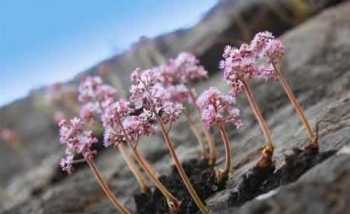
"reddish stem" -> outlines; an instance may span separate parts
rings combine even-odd
[[[219,177],[219,181],[222,181],[228,178],[229,173],[231,168],[231,145],[227,134],[225,130],[224,124],[220,123],[218,126],[222,140],[223,144],[224,142],[225,152],[225,165],[223,170],[221,171],[220,172]]]
[[[136,178],[136,179],[139,184],[140,188],[142,192],[148,192],[149,190],[148,184],[147,186],[144,176],[142,174],[142,173],[138,167],[132,159],[130,155],[127,150],[128,150],[128,147],[123,143],[119,143],[117,146],[118,149],[125,161],[128,167],[133,174]]]
[[[150,179],[167,200],[169,206],[171,210],[177,212],[175,211],[179,209],[181,203],[173,194],[169,192],[165,186],[161,183],[158,177],[158,173],[155,170],[147,161],[141,154],[135,146],[132,146],[132,141],[127,134],[126,130],[125,130],[121,121],[119,117],[118,116],[118,121],[117,121],[123,132],[125,136],[126,140],[126,141],[131,147],[136,160],[145,172]]]
[[[183,182],[192,198],[199,209],[202,213],[210,213],[210,211],[202,201],[193,187],[189,179],[178,158],[177,157],[174,147],[173,143],[172,143],[163,123],[163,122],[159,116],[157,114],[158,121],[160,124],[162,134],[172,159],[179,174]]]
[[[272,137],[271,131],[268,126],[266,121],[262,115],[262,114],[259,107],[258,106],[256,99],[248,82],[249,81],[243,80],[242,81],[244,86],[244,90],[251,108],[260,126],[261,130],[262,131],[267,142],[267,147],[269,148],[273,148]]]
[[[311,144],[314,144],[318,145],[318,141],[316,137],[316,135],[314,131],[311,127],[306,117],[303,109],[298,100],[294,94],[287,80],[283,74],[277,67],[274,63],[273,65],[274,69],[277,74],[281,84],[290,101],[291,102],[293,107],[297,113],[305,128],[308,134]]]
[[[98,182],[98,183],[106,195],[115,207],[116,208],[122,213],[125,214],[131,214],[131,213],[117,198],[113,193],[109,187],[106,182],[103,178],[101,174],[97,168],[94,162],[90,160],[87,160],[87,162],[96,179]]]
[[[251,89],[249,84],[247,80],[242,79],[243,84],[244,86],[244,90],[251,108],[259,124],[260,128],[263,133],[267,143],[265,147],[262,152],[261,157],[257,164],[258,168],[268,168],[272,163],[272,158],[274,150],[274,146],[272,142],[272,136],[271,131],[268,126],[267,123],[263,117],[259,107],[258,106],[256,99]]]

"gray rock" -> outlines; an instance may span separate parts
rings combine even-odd
[[[345,152],[350,139],[350,60],[350,19],[348,15],[350,4],[346,3],[328,10],[287,33],[282,38],[287,47],[287,53],[282,68],[306,110],[306,114],[313,124],[321,120],[325,121],[320,125],[321,150],[338,149],[344,148],[342,153],[317,166],[305,174],[294,184],[282,187],[271,197],[246,203],[242,208],[228,208],[226,199],[237,183],[239,176],[246,172],[257,160],[264,141],[244,98],[238,100],[246,126],[240,131],[230,130],[233,148],[232,152],[235,171],[230,177],[226,190],[219,192],[206,201],[216,213],[339,213],[346,213],[349,196],[349,155]],[[88,169],[83,167],[74,174],[55,183],[51,180],[57,175],[56,166],[63,149],[57,143],[57,129],[36,102],[42,97],[39,92],[31,97],[8,106],[0,110],[1,127],[15,127],[23,139],[24,154],[13,153],[6,145],[0,144],[0,160],[10,160],[0,166],[0,183],[9,196],[0,195],[7,200],[1,200],[6,208],[0,213],[115,213],[113,207],[104,196]],[[229,14],[228,2],[224,1],[217,7],[225,7],[224,15],[215,16],[215,11],[189,33],[183,34],[192,36],[203,30],[203,37],[194,38],[194,41],[203,41],[203,46],[197,48],[196,42],[182,46],[166,53],[158,52],[169,46],[151,48],[143,44],[124,55],[115,58],[116,71],[122,83],[127,73],[120,74],[121,70],[128,70],[136,64],[143,66],[150,66],[160,61],[155,56],[168,57],[180,50],[192,50],[200,56],[202,61],[210,67],[219,61],[219,54],[223,45],[232,41],[226,37],[231,35],[232,23],[222,23],[221,28],[211,28],[212,24],[218,23]],[[276,147],[276,161],[278,165],[283,164],[283,154],[295,146],[303,146],[308,142],[304,129],[290,105],[278,82],[272,83],[254,82],[254,88],[260,105],[273,131],[273,136]],[[128,207],[134,209],[134,203],[131,196],[138,191],[137,185],[121,158],[116,151],[105,151],[98,157],[98,166],[117,196],[121,198]],[[159,171],[164,173],[169,171],[170,161],[162,140],[158,137],[142,141],[141,148]],[[177,145],[177,151],[182,160],[195,156],[199,153],[193,136],[181,121],[174,130],[173,137]],[[211,85],[227,90],[220,74],[213,73],[208,81],[197,86],[199,91]],[[33,166],[26,167],[24,157],[31,159]],[[173,43],[169,34],[167,38],[157,40]],[[187,41],[184,36],[177,41]],[[213,56],[210,51],[217,51]],[[132,58],[135,62],[130,64]]]

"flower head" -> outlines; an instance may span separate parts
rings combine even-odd
[[[133,103],[139,108],[142,107],[144,110],[144,112],[148,112],[152,120],[159,116],[162,121],[166,123],[175,121],[178,118],[182,111],[182,104],[177,102],[185,97],[184,93],[186,93],[184,88],[172,86],[166,86],[159,81],[159,72],[155,69],[149,69],[142,72],[141,70],[137,70],[132,73],[132,81],[133,83],[130,90],[131,95],[130,98]]]
[[[66,147],[66,156],[61,162],[62,169],[69,172],[71,171],[71,167],[74,155],[76,154],[80,154],[85,158],[83,159],[89,160],[93,159],[96,154],[96,150],[93,149],[93,145],[98,142],[97,138],[93,135],[92,131],[86,129],[85,124],[80,118],[74,118],[70,120],[63,120],[59,122],[60,131],[59,133],[60,137],[59,139],[61,144],[64,144]]]
[[[270,41],[274,39],[274,37],[271,32],[265,31],[264,32],[260,32],[255,35],[250,44],[251,48],[257,53],[259,54],[263,52],[264,52],[265,49],[267,44]]]
[[[201,111],[201,117],[206,126],[210,127],[216,124],[232,122],[238,128],[242,127],[242,122],[239,117],[239,109],[234,106],[235,102],[234,97],[227,95],[222,94],[217,88],[211,87],[201,94],[197,100],[197,104]]]
[[[202,79],[206,79],[208,74],[204,67],[199,64],[199,60],[192,54],[187,52],[182,52],[174,59],[170,59],[167,64],[159,67],[160,75],[160,80],[164,85],[186,84],[191,83]]]
[[[103,125],[105,129],[104,144],[106,147],[111,145],[115,145],[127,142],[136,144],[142,136],[151,134],[153,131],[153,127],[148,118],[144,117],[143,113],[136,114],[134,115],[130,115],[130,112],[135,112],[128,100],[120,99],[120,100],[112,104],[105,108],[103,113],[102,118]]]
[[[242,92],[243,86],[243,79],[250,79],[254,77],[258,72],[256,64],[256,56],[254,52],[250,47],[250,46],[246,44],[242,44],[240,49],[232,48],[231,46],[227,46],[224,51],[223,58],[224,58],[220,63],[220,69],[222,69],[224,73],[224,77],[229,84],[230,84],[232,88],[232,92],[235,96]]]
[[[187,52],[183,52],[178,55],[177,58],[170,60],[169,64],[177,75],[180,82],[184,84],[189,83],[203,79],[207,78],[208,73],[204,68],[204,67],[199,64],[199,60],[192,54]]]
[[[105,108],[115,102],[117,94],[116,90],[112,87],[108,85],[103,83],[101,78],[97,76],[87,76],[81,83],[79,87],[79,98],[78,98],[82,105],[80,112],[80,118],[87,120],[93,119],[96,115],[101,115]]]
[[[281,41],[277,39],[270,32],[264,31],[266,32],[261,32],[256,34],[252,41],[250,45],[252,49],[256,52],[256,59],[258,68],[257,77],[268,79],[273,79],[273,80],[277,79],[276,73],[274,69],[273,65],[276,65],[280,63],[284,55],[285,50],[283,45]]]
[[[147,136],[153,133],[154,131],[152,124],[147,121],[142,118],[144,117],[136,116],[128,116],[124,118],[122,124],[124,130],[128,136],[129,139],[134,143],[138,142],[139,139],[143,136]]]
[[[282,42],[274,37],[271,33],[266,31],[266,32],[257,33],[253,39],[250,44],[242,44],[239,49],[228,46],[225,49],[223,55],[223,59],[220,63],[220,69],[222,69],[224,73],[224,77],[231,86],[233,95],[236,96],[242,92],[243,86],[243,80],[255,78],[272,79],[276,79],[276,73],[274,70],[273,64],[279,64],[284,54],[284,48]]]

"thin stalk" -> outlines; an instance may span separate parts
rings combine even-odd
[[[277,74],[281,84],[290,101],[291,102],[293,107],[297,113],[305,128],[308,134],[311,144],[316,143],[314,144],[318,145],[318,141],[317,141],[315,132],[314,131],[311,127],[306,117],[303,109],[298,100],[294,94],[287,80],[283,74],[277,67],[274,63],[273,65],[274,69]]]
[[[136,152],[141,155],[139,155],[139,156],[142,162],[150,171],[156,178],[159,178],[159,174],[155,169],[144,156],[142,153],[141,154],[138,147],[135,147]],[[133,150],[132,151],[132,155],[135,156],[135,154]],[[136,161],[136,156],[135,159]]]
[[[221,171],[220,172],[219,177],[219,181],[222,181],[228,177],[231,167],[231,145],[227,134],[225,130],[224,124],[220,123],[222,124],[218,124],[218,126],[222,140],[223,144],[224,142],[225,152],[225,165],[223,170]]]
[[[128,167],[133,174],[135,176],[138,183],[142,192],[147,192],[149,191],[149,187],[142,173],[138,167],[132,159],[130,155],[127,150],[128,150],[128,147],[123,143],[119,143],[117,146],[118,149],[125,161]]]
[[[177,210],[179,207],[181,203],[173,194],[169,192],[165,186],[161,183],[158,177],[158,173],[155,170],[146,160],[141,154],[135,146],[132,146],[132,141],[127,134],[126,130],[125,130],[121,121],[119,117],[117,122],[118,122],[125,136],[126,140],[128,144],[132,149],[133,154],[136,160],[141,167],[149,178],[163,195],[167,200],[170,209]]]
[[[133,147],[133,152],[135,156],[135,157],[139,164],[152,181],[154,184],[158,189],[164,196],[167,200],[168,204],[169,205],[171,209],[175,209],[175,210],[179,208],[181,203],[172,193],[168,191],[166,187],[162,184],[157,176],[158,175],[153,172],[154,170],[150,165],[145,162],[145,160],[137,149]]]
[[[202,152],[202,156],[205,158],[208,158],[208,151],[206,146],[200,134],[195,125],[194,121],[193,121],[191,116],[189,112],[185,110],[184,111],[185,115],[188,123],[189,124],[192,131],[201,147]]]
[[[111,190],[108,186],[106,182],[103,178],[101,174],[97,168],[94,162],[90,160],[87,160],[87,162],[96,179],[98,182],[98,183],[106,195],[117,209],[118,210],[122,213],[125,214],[131,214],[131,212],[119,201]]]
[[[163,137],[176,168],[189,193],[197,206],[201,212],[202,213],[210,213],[210,211],[202,201],[193,187],[190,181],[177,156],[175,151],[174,146],[167,132],[164,124],[160,117],[157,114],[157,118],[160,124],[161,130]]]
[[[271,131],[268,126],[267,123],[263,117],[259,107],[258,106],[256,99],[250,87],[249,82],[243,79],[242,80],[244,87],[244,91],[246,95],[250,106],[260,126],[261,130],[262,131],[267,142],[267,148],[272,149],[272,151],[274,147],[272,141],[272,136]]]
[[[201,123],[201,128],[207,140],[208,145],[209,149],[209,164],[211,165],[215,165],[217,157],[217,150],[214,142],[213,139],[212,135],[210,134],[208,129],[206,129]],[[196,103],[196,99],[193,90],[194,92],[194,88],[192,88],[191,92],[190,90],[190,95],[192,102],[192,103],[195,107],[196,111],[197,109],[197,111],[199,115],[201,111]]]

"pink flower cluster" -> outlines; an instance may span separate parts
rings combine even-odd
[[[191,53],[183,52],[178,55],[175,59],[170,59],[168,63],[160,67],[161,72],[159,77],[161,82],[166,85],[187,84],[200,80],[207,78],[208,72],[204,68],[204,67],[199,64],[199,60]]]
[[[132,80],[132,85],[130,91],[131,94],[130,99],[138,107],[142,106],[144,113],[150,115],[150,119],[155,120],[158,116],[164,123],[173,122],[181,115],[183,107],[181,103],[176,102],[172,99],[177,91],[176,92],[168,90],[159,80],[159,69],[150,69],[143,71],[137,69],[131,74]],[[181,99],[178,96],[177,99]]]
[[[104,136],[104,145],[106,146],[115,145],[119,143],[124,143],[128,141],[136,143],[141,136],[151,134],[154,129],[142,112],[137,115],[128,115],[136,110],[129,106],[135,106],[125,99],[116,100],[117,92],[113,87],[103,83],[99,77],[87,77],[81,84],[79,88],[80,93],[79,98],[83,105],[81,109],[81,117],[85,119],[89,119],[93,116],[97,117],[102,124],[105,131]]]
[[[66,156],[61,160],[60,164],[63,170],[69,173],[72,171],[72,166],[74,157],[76,154],[80,154],[87,160],[92,160],[97,152],[93,149],[93,145],[98,142],[97,138],[93,135],[92,131],[86,129],[85,122],[78,118],[74,118],[70,120],[63,120],[59,122],[60,131],[59,133],[60,137],[59,139],[61,144],[64,144],[66,147]]]
[[[223,59],[220,63],[220,67],[224,72],[224,78],[228,81],[232,88],[232,94],[236,96],[242,92],[243,86],[243,80],[255,78],[272,79],[277,79],[276,74],[274,70],[273,65],[279,64],[284,54],[284,49],[283,45],[280,40],[274,38],[274,36],[269,32],[262,32],[257,34],[256,34],[250,44],[242,44],[239,49],[228,46],[225,49],[223,55]]]
[[[136,144],[141,137],[152,134],[154,129],[152,124],[149,123],[148,116],[146,116],[144,112],[134,115],[130,115],[130,112],[135,112],[130,103],[124,99],[120,99],[120,100],[108,106],[104,111],[101,117],[102,122],[105,130],[104,139],[104,146],[114,145],[127,142]]]
[[[82,105],[80,113],[82,118],[87,120],[93,118],[97,114],[101,114],[104,108],[105,108],[109,105],[115,101],[117,95],[117,91],[112,87],[102,82],[101,78],[96,76],[93,77],[87,76],[80,85],[79,90],[79,96],[78,98]]]
[[[218,125],[219,124],[233,122],[238,129],[243,126],[242,122],[239,116],[240,111],[235,105],[235,98],[229,95],[225,95],[220,91],[217,88],[211,87],[202,93],[198,98],[196,102],[201,111],[201,117],[203,121],[208,128],[214,125]]]
[[[91,119],[101,123],[104,130],[104,146],[116,145],[119,143],[131,143],[136,144],[142,136],[146,136],[154,133],[154,128],[156,121],[160,119],[165,124],[174,122],[181,116],[183,109],[183,104],[189,100],[189,90],[186,85],[194,81],[207,77],[207,72],[203,67],[199,65],[199,61],[191,54],[187,53],[182,53],[177,58],[169,60],[167,64],[146,70],[136,69],[131,75],[132,84],[130,90],[130,95],[129,100],[121,99],[117,99],[117,93],[114,88],[102,82],[101,78],[97,77],[87,77],[80,83],[78,100],[81,104],[80,119],[76,118],[70,121],[63,120],[60,124],[60,142],[66,145],[66,157],[61,161],[61,165],[64,170],[70,171],[73,160],[74,154],[78,153],[87,158],[95,152],[90,150],[89,146],[98,141],[93,137],[91,132],[85,131],[85,127]]]

